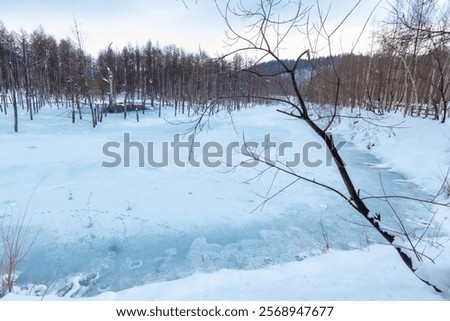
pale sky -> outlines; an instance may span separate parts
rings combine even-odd
[[[223,53],[227,51],[224,44],[226,25],[218,12],[213,0],[185,0],[188,8],[179,0],[59,0],[0,0],[0,19],[8,30],[32,32],[40,25],[57,39],[73,37],[74,18],[82,34],[85,49],[95,56],[100,49],[104,49],[112,42],[113,48],[120,49],[129,43],[133,45],[143,45],[149,40],[162,46],[174,44],[190,52],[197,52],[200,48],[212,55]],[[335,53],[350,50],[377,1],[369,0],[362,0],[360,5],[334,38]],[[331,12],[328,25],[330,30],[339,22],[358,0],[318,0],[325,12],[331,2]],[[285,58],[295,58],[297,53],[306,42],[298,37],[287,40]],[[374,20],[382,20],[386,14],[387,4],[383,0],[376,12],[376,16],[369,21],[368,30],[374,27]],[[369,35],[364,35],[356,51],[367,51],[370,43]],[[303,0],[305,6],[315,4],[316,0]],[[258,0],[243,0],[243,4],[252,4]],[[313,10],[312,20],[316,19],[317,10]],[[225,0],[219,0],[219,4],[226,4]]]

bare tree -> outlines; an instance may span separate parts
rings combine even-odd
[[[0,222],[0,239],[2,247],[3,257],[0,257],[0,298],[6,293],[13,292],[15,282],[17,278],[18,267],[28,254],[32,247],[37,236],[37,233],[33,238],[30,234],[30,217],[26,211],[14,218],[14,212],[12,208],[7,208]],[[9,219],[5,218],[9,215]]]
[[[430,88],[427,99],[435,106],[435,118],[439,120],[439,115],[442,114],[442,123],[446,121],[448,106],[448,102],[450,99],[450,79],[449,75],[450,61],[450,50],[448,45],[450,38],[450,25],[449,21],[450,5],[440,6],[436,0],[430,0],[426,1],[416,0],[409,3],[407,7],[397,4],[391,10],[394,18],[397,22],[398,27],[397,38],[413,40],[413,53],[412,57],[415,63],[414,70],[415,73],[419,72],[419,64],[423,65],[425,69],[422,73],[422,82],[430,84],[424,87]],[[431,68],[431,78],[427,77],[430,73]],[[421,58],[417,55],[422,52]],[[430,59],[432,63],[427,63]],[[415,74],[415,78],[419,78]]]
[[[92,83],[93,79],[90,75],[93,69],[93,60],[90,56],[85,53],[84,48],[83,39],[76,20],[74,18],[74,24],[73,31],[75,38],[75,43],[77,47],[77,56],[76,54],[78,69],[78,94],[83,96],[87,101],[90,108],[91,114],[92,124],[95,129],[98,123],[96,110],[94,108],[94,93],[92,87],[93,87]],[[81,118],[81,107],[79,106],[80,120]]]
[[[305,99],[305,85],[299,81],[298,68],[301,59],[314,54],[320,46],[320,39],[325,40],[325,45],[332,58],[331,44],[332,38],[359,3],[347,14],[337,26],[330,29],[326,27],[330,11],[323,12],[317,2],[316,6],[319,23],[312,23],[310,19],[311,7],[303,7],[301,1],[261,0],[255,5],[246,6],[242,1],[234,5],[229,0],[224,8],[216,1],[217,6],[228,28],[228,39],[232,46],[230,52],[226,55],[222,59],[238,53],[244,53],[257,56],[256,64],[265,59],[275,60],[279,66],[279,72],[269,74],[259,71],[255,68],[248,68],[240,70],[261,78],[278,81],[282,75],[284,79],[288,79],[288,83],[278,83],[279,87],[286,93],[285,97],[271,95],[267,95],[262,98],[270,101],[284,104],[286,108],[277,111],[307,124],[325,144],[335,164],[345,189],[341,190],[325,182],[321,182],[304,176],[284,164],[278,162],[274,163],[249,150],[247,155],[279,171],[294,177],[296,181],[304,181],[321,187],[332,192],[344,200],[348,205],[365,218],[372,228],[376,230],[396,251],[404,263],[421,281],[431,286],[438,292],[442,291],[439,284],[435,284],[430,280],[420,274],[418,268],[421,262],[428,257],[422,252],[418,250],[417,246],[404,226],[399,214],[394,211],[397,218],[400,232],[383,224],[380,211],[369,208],[366,202],[369,197],[360,196],[360,191],[355,185],[346,167],[343,159],[329,130],[338,115],[338,101],[341,90],[341,81],[333,57],[330,63],[334,71],[332,79],[326,79],[334,86],[334,105],[328,108],[327,122],[324,124],[314,118],[313,107],[309,105]],[[281,53],[288,40],[296,31],[300,31],[298,42],[308,43],[298,56],[294,64],[289,65],[281,58]],[[383,195],[379,197],[387,202],[392,196]],[[433,204],[435,200],[418,200]],[[241,22],[245,25],[244,29],[237,27]],[[450,204],[440,204],[446,207]]]

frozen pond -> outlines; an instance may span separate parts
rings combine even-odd
[[[2,142],[8,149],[15,143],[14,151],[17,155],[6,159],[7,167],[2,174],[9,177],[0,186],[4,198],[3,207],[8,203],[24,204],[30,194],[18,192],[36,190],[30,203],[32,234],[36,232],[37,238],[26,260],[21,264],[18,282],[25,289],[75,297],[95,295],[105,291],[116,291],[150,282],[165,281],[184,277],[196,272],[212,272],[222,269],[253,269],[286,262],[305,259],[309,256],[321,254],[326,248],[325,237],[333,249],[350,249],[366,247],[367,243],[382,241],[365,223],[345,201],[330,192],[300,181],[267,203],[262,210],[252,211],[264,201],[264,196],[274,194],[293,179],[272,171],[254,179],[258,169],[201,168],[154,168],[133,166],[129,168],[102,168],[100,164],[104,157],[101,153],[102,144],[112,139],[120,141],[123,132],[128,131],[140,142],[151,137],[155,141],[167,141],[173,136],[173,126],[149,117],[139,125],[124,122],[111,116],[101,129],[92,130],[81,123],[80,132],[68,126],[65,118],[43,132],[31,127],[20,137],[2,136]],[[340,150],[358,187],[375,195],[382,195],[381,180],[387,194],[421,195],[422,191],[397,173],[380,168],[378,160],[369,153],[359,150],[349,142]],[[245,134],[260,138],[270,131],[277,141],[299,140],[299,136],[309,138],[310,133],[303,129],[305,135],[298,134],[297,124],[288,121],[274,112],[250,122],[255,117],[250,110],[235,117],[233,125],[239,129],[245,129]],[[410,229],[422,228],[428,214],[420,205],[409,202],[392,201],[394,207]],[[199,139],[226,142],[241,137],[234,132],[229,120],[218,119],[213,123],[211,132],[203,134]],[[334,168],[301,168],[302,173],[328,182],[342,189]],[[380,201],[369,201],[370,208],[381,213],[384,223],[395,226],[389,206]],[[13,180],[17,182],[13,190],[8,189]],[[67,152],[57,153],[58,149],[67,148]],[[36,162],[27,162],[31,154]],[[23,206],[17,206],[16,213],[23,210]]]

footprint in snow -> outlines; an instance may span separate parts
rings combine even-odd
[[[137,261],[133,261],[130,263],[130,267],[128,267],[132,270],[135,269],[140,268],[143,264],[142,260],[135,260]]]

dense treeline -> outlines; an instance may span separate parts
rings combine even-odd
[[[195,112],[220,99],[222,108],[237,109],[262,101],[256,97],[262,97],[270,91],[268,83],[251,73],[239,72],[243,69],[250,68],[251,62],[237,55],[227,60],[212,59],[205,52],[189,53],[173,45],[161,48],[150,41],[142,47],[128,45],[121,50],[114,50],[109,46],[100,52],[96,58],[86,53],[78,30],[74,36],[75,40],[65,39],[58,41],[40,28],[30,34],[9,32],[0,21],[0,112],[7,113],[11,105],[16,114],[18,108],[26,109],[32,119],[42,106],[46,104],[55,105],[59,108],[68,108],[72,110],[72,122],[77,117],[83,117],[81,110],[83,106],[91,107],[93,126],[102,120],[102,111],[114,109],[119,95],[125,118],[127,113],[127,107],[141,105],[161,106],[172,105],[175,112],[190,113]]]
[[[31,33],[8,31],[0,20],[0,113],[8,113],[12,106],[14,116],[14,131],[18,130],[18,108],[27,109],[31,120],[43,105],[48,104],[70,109],[72,121],[83,117],[82,108],[90,108],[93,126],[102,121],[103,112],[120,110],[127,118],[127,111],[139,105],[160,108],[169,105],[174,108],[174,113],[198,113],[214,102],[220,102],[220,108],[237,109],[263,102],[267,98],[291,94],[282,76],[261,77],[261,75],[276,75],[281,67],[275,62],[256,63],[237,55],[224,59],[213,59],[204,52],[189,53],[175,46],[160,47],[149,41],[142,47],[128,45],[121,50],[113,49],[111,45],[94,57],[85,52],[76,24],[73,38],[57,40],[40,28]],[[374,36],[372,53],[364,55],[348,54],[299,61],[296,75],[304,88],[304,96],[312,102],[369,109],[378,112],[401,111],[408,115],[420,115],[445,121],[449,112],[448,103],[450,99],[450,5],[445,12],[436,0],[397,0],[391,11],[390,18]],[[286,66],[293,66],[295,61],[285,60]]]

